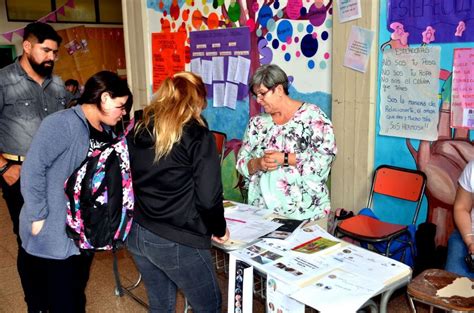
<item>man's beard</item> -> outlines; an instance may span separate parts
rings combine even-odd
[[[54,67],[54,62],[52,61],[46,61],[41,63],[37,63],[32,57],[29,57],[28,59],[31,66],[34,71],[39,75],[43,77],[46,77],[51,75]],[[46,64],[50,64],[50,66],[46,66]]]

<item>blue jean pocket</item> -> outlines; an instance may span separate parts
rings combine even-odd
[[[162,238],[156,235],[149,233],[143,241],[143,252],[147,258],[160,268],[164,270],[173,270],[179,268],[179,245],[175,243]]]

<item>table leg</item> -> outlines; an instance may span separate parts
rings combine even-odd
[[[376,313],[378,312],[378,308],[376,302],[371,299],[370,299],[360,308],[364,308],[364,309],[368,307],[370,309],[370,313]]]
[[[387,308],[388,302],[392,294],[394,293],[395,289],[396,288],[392,288],[382,293],[381,297],[380,306],[380,313],[387,313]]]

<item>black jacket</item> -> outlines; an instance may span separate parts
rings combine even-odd
[[[132,131],[128,136],[132,174],[135,196],[135,221],[152,232],[164,238],[178,243],[196,248],[207,248],[211,247],[210,235],[222,236],[225,234],[226,224],[224,217],[223,200],[223,193],[219,160],[213,136],[208,129],[193,121],[185,126],[181,140],[175,145],[167,156],[154,163],[154,140],[148,131],[140,131],[136,136]]]

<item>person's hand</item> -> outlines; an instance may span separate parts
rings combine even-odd
[[[32,229],[31,234],[35,236],[39,234],[39,233],[43,227],[45,220],[40,220],[32,223]]]
[[[277,151],[272,150],[268,150],[264,152],[263,162],[265,167],[267,171],[272,171],[278,169],[281,164],[282,166],[284,159],[284,153]]]
[[[468,253],[473,254],[474,254],[474,242],[472,242],[467,245],[468,251]]]
[[[230,236],[230,233],[228,228],[226,226],[226,231],[225,235],[221,237],[217,237],[213,235],[211,238],[211,239],[217,243],[222,244],[228,240]]]
[[[21,166],[17,164],[12,164],[2,176],[6,183],[10,186],[11,186],[17,182],[20,176]]]

